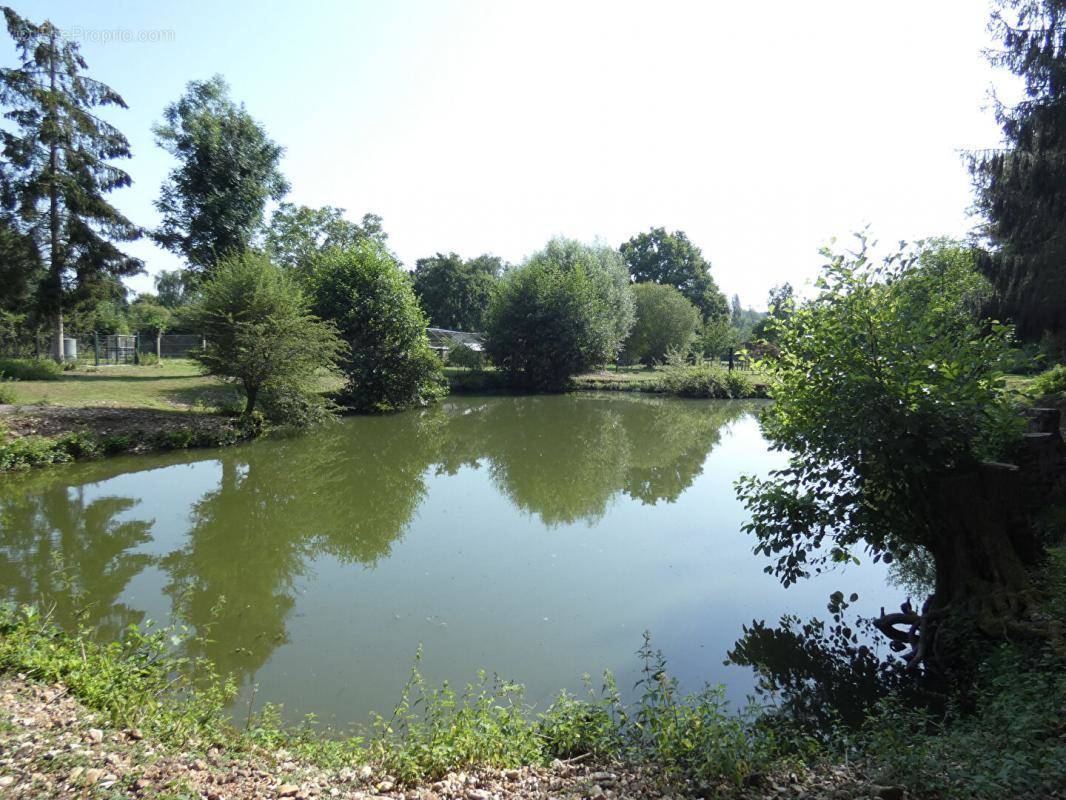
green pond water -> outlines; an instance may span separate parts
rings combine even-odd
[[[310,435],[261,441],[229,449],[113,459],[0,478],[0,586],[8,599],[54,605],[57,621],[72,626],[80,613],[105,636],[117,636],[128,623],[180,623],[211,641],[181,645],[192,654],[205,654],[241,683],[244,705],[256,685],[256,703],[280,702],[291,719],[311,712],[334,724],[364,723],[370,710],[391,710],[421,643],[427,679],[465,684],[482,668],[526,685],[528,700],[544,705],[560,688],[580,689],[582,674],[611,669],[627,693],[638,676],[637,650],[647,629],[685,689],[723,682],[731,698],[741,701],[754,685],[749,670],[722,665],[726,651],[754,618],[775,621],[784,613],[824,616],[827,595],[835,589],[860,592],[859,612],[898,602],[900,591],[887,587],[884,566],[866,563],[782,589],[741,530],[746,515],[734,496],[733,482],[740,474],[764,474],[784,460],[761,439],[755,402],[698,401],[619,394],[451,399],[434,408],[390,416],[350,418]]]

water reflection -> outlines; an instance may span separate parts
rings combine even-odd
[[[0,582],[11,599],[42,604],[58,623],[72,628],[84,619],[112,639],[129,624],[142,621],[142,613],[123,604],[118,598],[132,577],[150,563],[151,557],[131,551],[151,538],[152,519],[122,521],[120,517],[139,504],[136,499],[113,496],[87,497],[82,487],[69,488],[61,483],[45,483],[34,491],[6,491],[0,494]]]
[[[388,636],[375,599],[384,589],[370,577],[389,557],[424,505],[430,480],[482,469],[499,496],[547,528],[598,522],[621,497],[640,505],[674,504],[698,477],[726,427],[754,407],[749,403],[687,401],[641,396],[581,396],[456,399],[423,411],[376,418],[353,418],[311,435],[264,441],[223,451],[176,454],[78,465],[0,480],[0,579],[8,598],[56,603],[56,620],[69,625],[87,601],[87,620],[111,638],[125,625],[150,615],[183,620],[202,635],[185,645],[245,681],[263,669],[277,648],[288,643],[297,601],[325,564],[362,565],[362,571],[343,572],[350,616],[377,620],[371,636]],[[462,550],[468,520],[437,518],[426,522],[445,547]],[[655,599],[668,602],[676,588],[667,582]],[[418,640],[398,642],[407,659]],[[474,515],[492,502],[480,495]],[[206,482],[206,490],[193,486],[193,475]],[[416,567],[428,573],[431,557]]]

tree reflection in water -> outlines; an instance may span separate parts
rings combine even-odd
[[[287,639],[287,621],[313,560],[324,556],[373,568],[404,534],[426,494],[430,476],[484,467],[503,497],[549,526],[598,521],[616,497],[626,495],[644,504],[672,503],[693,483],[726,426],[753,408],[747,403],[688,401],[642,396],[575,395],[562,397],[456,398],[429,409],[381,417],[358,417],[303,436],[272,439],[213,453],[198,452],[84,465],[9,479],[0,488],[0,576],[9,598],[55,603],[57,621],[71,625],[85,602],[88,620],[106,636],[116,636],[125,624],[142,620],[143,613],[121,603],[121,596],[133,577],[152,564],[166,573],[165,593],[177,618],[199,634],[185,643],[190,653],[209,656],[221,671],[245,679],[254,674]],[[137,550],[153,538],[152,495],[161,486],[158,477],[121,495],[107,480],[128,471],[195,461],[219,467],[219,483],[190,507],[187,527],[170,551],[156,557]]]

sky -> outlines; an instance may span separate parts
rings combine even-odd
[[[382,215],[391,247],[409,269],[418,258],[452,250],[468,258],[488,251],[516,264],[557,235],[616,245],[652,226],[684,231],[702,249],[722,290],[759,309],[774,284],[808,284],[822,262],[818,248],[866,226],[884,244],[938,235],[963,236],[973,228],[971,188],[961,151],[998,145],[1001,138],[989,107],[989,89],[1009,94],[1014,88],[982,55],[990,44],[987,0],[897,0],[893,3],[771,0],[764,3],[598,0],[337,0],[148,3],[116,0],[11,0],[19,13],[35,21],[50,19],[80,43],[92,75],[116,88],[130,107],[106,114],[128,137],[134,157],[123,164],[135,183],[110,197],[135,223],[151,228],[159,222],[153,203],[173,160],[154,143],[151,127],[191,80],[223,74],[237,98],[286,151],[281,167],[291,185],[290,202],[343,207],[354,221],[368,211]],[[134,291],[151,291],[151,274],[183,265],[180,259],[145,240],[129,246],[149,273],[127,281]],[[0,48],[3,63],[14,65],[10,43]]]

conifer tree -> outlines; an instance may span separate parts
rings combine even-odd
[[[1061,336],[1066,329],[1066,0],[999,0],[990,27],[1004,46],[991,54],[992,61],[1023,79],[1025,98],[1012,108],[997,102],[996,116],[1004,131],[1005,148],[971,155],[971,170],[977,192],[977,206],[987,220],[985,232],[993,248],[979,259],[979,266],[996,287],[1000,314],[1014,321],[1021,336],[1032,339],[1049,332]]]
[[[127,107],[121,96],[108,86],[84,74],[88,67],[76,43],[66,41],[52,22],[33,24],[6,6],[3,10],[8,31],[15,43],[19,64],[16,68],[0,68],[0,98],[10,127],[0,132],[3,147],[2,180],[4,205],[12,211],[19,226],[36,242],[45,263],[44,277],[35,295],[42,316],[49,318],[53,332],[53,355],[61,361],[65,308],[72,288],[110,282],[142,271],[142,262],[123,253],[114,243],[138,239],[141,231],[104,198],[110,191],[132,184],[128,174],[109,162],[131,156],[127,139],[118,129],[95,114],[93,108],[110,106]]]

